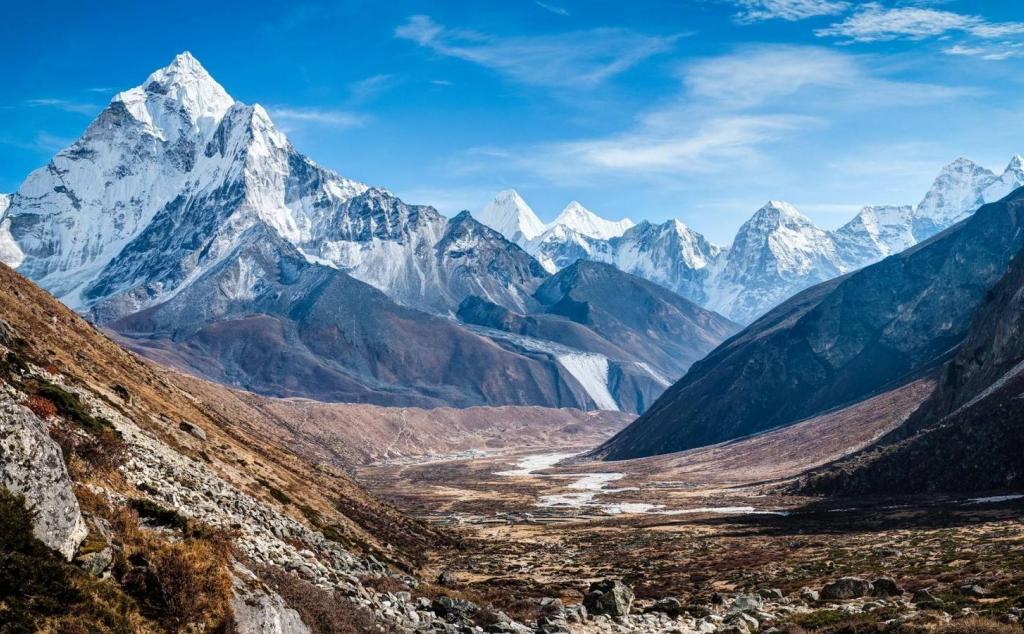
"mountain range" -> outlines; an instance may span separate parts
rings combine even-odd
[[[26,179],[0,217],[0,257],[69,306],[116,333],[127,346],[219,381],[272,395],[430,407],[521,404],[642,411],[674,379],[736,329],[731,322],[683,299],[653,292],[645,281],[610,267],[601,274],[626,293],[653,298],[633,327],[628,320],[604,320],[603,299],[585,291],[589,276],[553,276],[533,256],[466,213],[448,219],[429,206],[407,204],[388,191],[340,176],[297,152],[263,107],[235,102],[192,55],[184,52],[137,87],[117,94],[79,139]],[[457,319],[466,300],[478,300],[523,317],[537,314],[554,340]],[[573,208],[564,217],[602,236],[626,226],[589,220],[586,210]],[[672,353],[645,359],[635,351],[653,349],[664,333],[678,333]],[[634,350],[617,343],[621,341],[640,342]]]
[[[621,269],[659,284],[738,323],[748,324],[797,292],[816,284],[858,269],[913,246],[963,219],[983,203],[996,201],[1024,183],[1024,158],[1015,155],[1000,176],[962,157],[944,167],[918,206],[865,206],[852,220],[834,231],[825,231],[785,201],[769,201],[740,227],[731,245],[722,248],[676,219],[659,224],[607,221],[573,201],[553,222],[545,226],[530,207],[514,190],[500,192],[479,218],[536,257],[550,271],[559,270],[581,258],[610,263]]]
[[[971,339],[1000,342],[1004,330],[1013,334],[1016,319],[1009,308],[1002,317],[985,317],[994,299],[1020,293],[1020,287],[1003,291],[995,286],[1010,268],[1020,268],[1017,256],[1024,244],[1024,187],[997,202],[987,204],[947,230],[911,248],[858,271],[812,287],[781,304],[692,366],[647,412],[597,450],[608,458],[630,458],[683,450],[740,437],[787,425],[852,404],[921,378],[939,375],[953,356],[960,355],[946,370],[945,387],[933,397],[941,404],[934,411],[944,415],[997,380],[1017,358],[1004,359],[995,345],[970,345]],[[931,421],[938,414],[921,411]]]

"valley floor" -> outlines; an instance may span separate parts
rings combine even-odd
[[[707,618],[727,617],[730,603],[737,595],[765,593],[760,622],[814,630],[845,621],[934,625],[971,612],[1016,621],[1024,604],[1024,495],[971,499],[944,497],[826,503],[781,492],[779,483],[803,469],[830,459],[830,430],[857,415],[863,435],[856,443],[864,445],[889,429],[902,410],[914,407],[930,387],[921,383],[863,407],[732,443],[654,459],[607,463],[586,462],[579,454],[593,447],[573,443],[537,448],[384,463],[359,468],[358,475],[370,488],[417,517],[451,528],[463,540],[457,548],[431,553],[428,573],[450,572],[458,582],[448,582],[468,597],[491,603],[522,618],[535,618],[539,598],[556,597],[568,605],[579,603],[592,580],[620,578],[636,590],[638,613],[658,599],[677,598],[692,614],[677,623],[683,631]],[[905,592],[899,597],[868,597],[841,602],[815,601],[807,591],[847,576],[894,579]],[[652,622],[630,621],[619,625],[659,632]],[[593,621],[573,626],[581,631],[615,622]],[[743,469],[734,463],[743,455]]]

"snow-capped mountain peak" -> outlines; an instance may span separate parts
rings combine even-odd
[[[617,221],[607,220],[590,211],[577,201],[571,201],[562,211],[559,215],[549,226],[562,225],[566,226],[585,236],[605,240],[620,236],[628,229],[634,226],[634,222],[627,218]]]
[[[173,142],[181,126],[182,114],[205,134],[211,132],[234,102],[222,86],[214,80],[196,58],[187,51],[176,56],[169,65],[152,73],[143,84],[114,96],[112,104],[120,102],[135,119],[149,126],[156,135]]]
[[[996,176],[989,170],[964,157],[960,157],[942,169],[931,188],[917,208],[918,219],[930,221],[941,227],[949,226],[973,211],[984,202],[982,191],[996,180]]]
[[[1024,157],[1018,154],[1013,156],[1003,173],[982,191],[983,202],[987,203],[994,202],[1001,199],[1016,189],[1024,185]]]
[[[494,229],[511,241],[521,245],[535,238],[545,231],[545,225],[515,189],[508,189],[498,193],[493,200],[479,213],[478,221]]]

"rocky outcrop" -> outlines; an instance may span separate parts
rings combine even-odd
[[[254,574],[240,565],[236,565],[232,582],[234,597],[232,602],[236,631],[240,634],[308,634],[310,631],[297,612],[288,606],[280,596],[262,584]]]
[[[583,603],[589,613],[594,615],[625,616],[629,614],[634,598],[633,590],[621,581],[613,579],[606,579],[591,584],[585,597]]]
[[[85,538],[88,531],[72,488],[72,484],[60,448],[48,435],[46,422],[37,417],[32,411],[11,401],[8,395],[0,393],[0,486],[23,495],[29,508],[35,512],[34,532],[41,541],[69,560],[73,557],[79,545]]]

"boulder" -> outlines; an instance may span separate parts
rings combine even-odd
[[[621,616],[628,615],[634,599],[634,593],[630,587],[618,580],[606,579],[591,584],[584,598],[583,603],[589,613],[596,615]]]
[[[987,596],[991,593],[979,585],[973,584],[969,584],[961,586],[960,591],[962,595],[978,598],[982,598]]]
[[[183,431],[204,442],[207,438],[205,431],[200,428],[189,421],[182,419],[178,427]]]
[[[904,591],[893,578],[887,577],[883,577],[871,581],[873,596],[880,597],[888,597],[901,596]]]
[[[232,607],[235,621],[235,631],[241,634],[309,634],[310,631],[301,618],[297,611],[289,607],[279,595],[260,583],[253,573],[240,565],[234,565],[232,585],[233,591]]]
[[[814,603],[820,601],[820,593],[812,588],[805,587],[800,590],[799,595],[802,600],[809,603]]]
[[[661,613],[665,614],[674,618],[680,615],[683,611],[683,607],[681,603],[678,599],[671,597],[667,597],[658,600],[647,610],[648,612]]]
[[[769,589],[763,588],[758,590],[757,594],[762,598],[768,600],[778,600],[783,598],[784,596],[783,592],[780,589],[774,588]]]
[[[872,584],[866,580],[856,577],[844,577],[827,584],[820,590],[820,598],[823,600],[844,600],[864,597],[870,594],[872,590]]]
[[[747,612],[761,609],[762,605],[762,601],[757,595],[739,595],[733,602],[730,608],[730,611],[742,612]]]
[[[436,581],[438,585],[445,586],[452,586],[458,584],[459,580],[456,574],[452,571],[448,570],[443,570],[437,577]]]
[[[0,486],[23,495],[28,506],[35,511],[34,533],[43,543],[57,551],[67,560],[72,559],[79,545],[87,537],[88,530],[72,488],[72,484],[60,447],[49,437],[47,424],[28,409],[8,400],[0,401]]]

